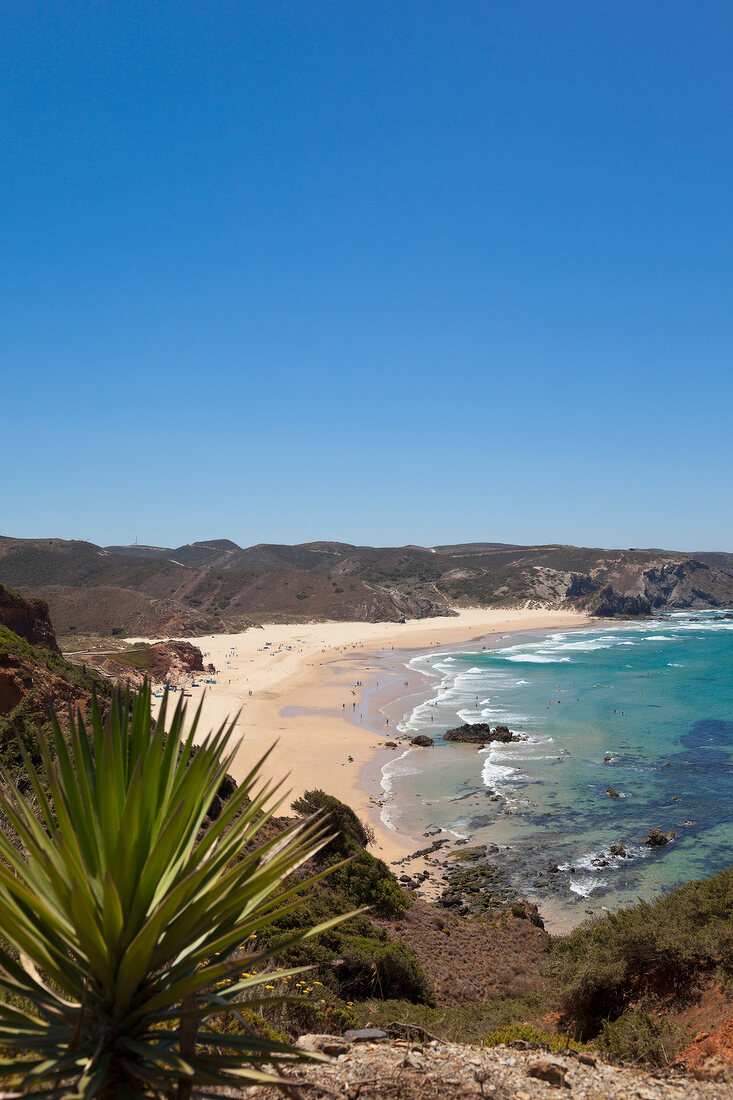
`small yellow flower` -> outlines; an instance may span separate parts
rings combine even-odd
[[[269,984],[265,986],[266,991],[267,990],[274,990],[275,986]]]

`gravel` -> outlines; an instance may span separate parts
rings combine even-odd
[[[579,1057],[503,1047],[485,1048],[435,1042],[420,1044],[397,1041],[386,1043],[360,1043],[326,1065],[294,1067],[290,1076],[296,1095],[305,1100],[328,1100],[335,1097],[345,1100],[448,1100],[453,1097],[482,1098],[489,1100],[548,1100],[565,1097],[575,1100],[733,1100],[733,1075],[722,1062],[708,1064],[705,1081],[666,1072],[653,1073],[629,1067],[614,1067],[587,1055]],[[257,1100],[280,1100],[282,1094],[267,1086],[222,1094]]]

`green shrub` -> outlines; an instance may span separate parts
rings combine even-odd
[[[338,835],[322,850],[325,855],[336,854],[344,857],[353,854],[358,848],[365,848],[374,841],[375,837],[372,829],[362,823],[355,811],[335,797],[319,789],[307,791],[292,803],[292,809],[299,815],[306,816],[323,811],[329,815],[329,824]]]
[[[717,969],[722,978],[733,969],[733,870],[727,870],[706,881],[692,881],[672,891],[651,904],[643,903],[586,923],[567,936],[553,938],[548,973],[557,991],[560,1007],[570,1028],[581,1038],[596,1036],[605,1021],[614,1021],[644,994],[680,993],[691,986],[700,974]]]
[[[551,1006],[546,993],[538,992],[515,998],[494,998],[484,1002],[471,1002],[453,1007],[433,1007],[400,999],[383,1000],[371,999],[353,1005],[360,1027],[370,1023],[377,1028],[395,1022],[422,1027],[439,1038],[451,1042],[479,1045],[485,1041],[487,1034],[504,1026],[541,1018]]]
[[[597,1049],[615,1059],[625,1062],[642,1063],[659,1067],[668,1065],[678,1052],[682,1044],[683,1032],[665,1019],[654,1019],[642,1006],[624,1014],[616,1020],[604,1022],[596,1043]]]
[[[395,877],[383,861],[365,851],[366,846],[374,841],[374,831],[362,822],[354,811],[336,798],[318,789],[305,792],[303,796],[293,802],[292,809],[305,817],[318,812],[329,814],[329,824],[338,833],[321,852],[319,859],[324,867],[332,866],[348,858],[352,861],[332,872],[331,884],[348,898],[352,906],[371,906],[379,915],[392,916],[405,912],[412,901],[400,887]]]
[[[381,999],[404,999],[433,1006],[435,1002],[434,994],[413,952],[401,942],[385,938],[351,936],[343,934],[341,958],[336,969],[341,993],[344,998],[362,998],[375,995]]]
[[[565,1036],[542,1031],[527,1023],[514,1023],[504,1025],[486,1036],[484,1042],[486,1046],[511,1045],[515,1043],[521,1043],[553,1052],[558,1052],[567,1050],[578,1051],[585,1049],[584,1045]]]
[[[374,925],[367,914],[359,914],[328,930],[307,944],[287,946],[294,933],[317,922],[322,923],[349,912],[354,906],[347,896],[330,885],[337,872],[329,876],[329,885],[318,884],[304,901],[275,921],[258,935],[258,945],[278,952],[278,960],[288,968],[306,965],[315,966],[317,979],[342,1000],[358,1000],[369,996],[388,997],[433,1004],[434,995],[414,952],[408,947],[392,940],[385,930]]]
[[[332,884],[343,892],[352,905],[362,907],[367,906],[373,908],[377,914],[385,916],[396,916],[405,911],[410,905],[410,898],[401,888],[392,874],[383,862],[362,850],[348,863],[332,871]],[[333,857],[325,862],[326,867],[337,861],[338,857]]]

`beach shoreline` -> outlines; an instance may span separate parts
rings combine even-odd
[[[283,812],[287,812],[290,802],[308,789],[319,788],[348,804],[372,826],[376,838],[372,850],[389,864],[410,856],[427,842],[389,829],[381,819],[379,786],[383,755],[396,751],[384,748],[397,721],[379,724],[385,709],[404,702],[411,689],[422,694],[430,687],[420,675],[399,672],[414,654],[487,642],[490,646],[517,632],[577,629],[592,625],[592,620],[575,612],[469,608],[453,616],[394,623],[337,622],[305,624],[274,624],[237,634],[185,638],[203,651],[205,664],[214,664],[216,684],[193,687],[188,723],[205,689],[200,737],[232,718],[241,741],[230,770],[237,781],[243,780],[257,760],[270,750],[263,776],[277,781],[286,778]]]

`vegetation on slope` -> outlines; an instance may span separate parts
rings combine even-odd
[[[317,977],[324,987],[345,1002],[371,997],[403,999],[412,1003],[434,1004],[434,994],[413,950],[392,937],[371,919],[371,913],[392,916],[404,912],[411,902],[384,863],[364,850],[373,836],[349,807],[319,790],[307,792],[293,804],[293,809],[304,818],[325,812],[337,835],[315,857],[314,863],[320,871],[330,871],[328,878],[318,885],[298,907],[269,926],[265,935],[272,947],[280,949],[278,956],[286,966],[309,964],[317,966]],[[365,906],[370,908],[370,914],[362,913],[320,935],[316,943],[288,948],[286,942],[293,932],[306,927],[314,918],[321,922]]]
[[[643,1055],[652,1061],[664,1060],[679,1047],[681,1036],[673,1037],[669,1026],[649,1014],[652,1007],[678,1005],[693,996],[702,984],[714,978],[725,986],[733,979],[733,868],[704,881],[691,881],[662,896],[653,905],[644,902],[585,924],[566,936],[553,938],[549,971],[565,1028],[581,1039],[597,1038],[601,1048],[635,1060]]]

